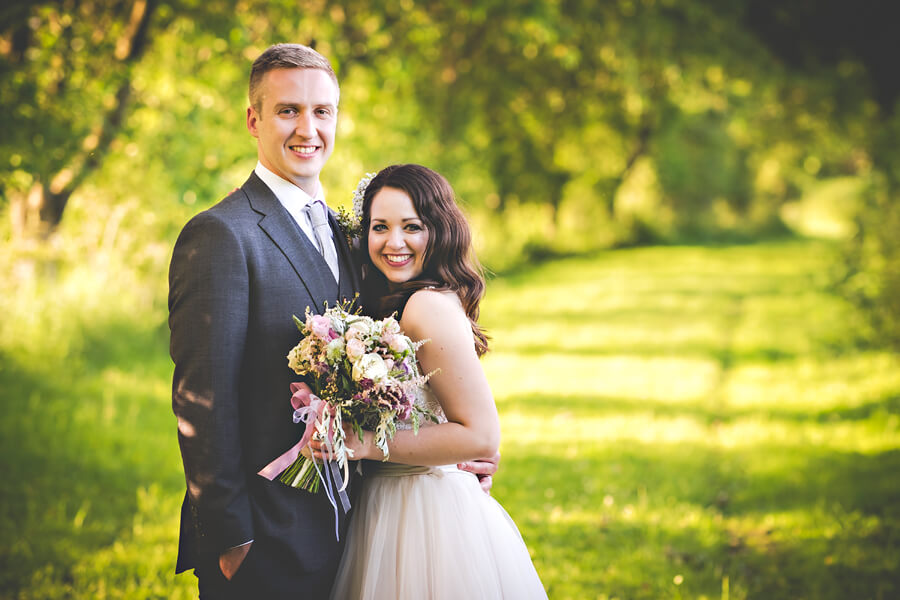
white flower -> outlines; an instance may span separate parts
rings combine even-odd
[[[296,373],[302,375],[307,372],[303,365],[301,344],[299,344],[291,349],[287,357],[289,362],[289,367]]]
[[[363,379],[369,379],[376,383],[381,381],[387,376],[388,372],[387,366],[381,356],[371,353],[362,356],[359,360],[354,363],[352,371],[352,378],[356,381],[360,381]]]
[[[360,180],[355,191],[353,193],[353,211],[357,221],[361,221],[363,210],[363,202],[366,190],[370,182],[378,173],[366,173]]]
[[[361,339],[369,334],[370,328],[370,324],[363,319],[359,319],[350,324],[347,328],[345,335],[348,340],[356,338],[357,339]]]
[[[338,335],[344,335],[345,322],[344,318],[339,314],[329,314],[330,319],[332,328]]]
[[[340,337],[332,340],[326,347],[326,356],[329,362],[334,362],[340,359],[344,349],[344,339]]]

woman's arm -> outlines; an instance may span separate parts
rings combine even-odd
[[[438,370],[431,378],[429,384],[448,419],[447,423],[420,428],[417,435],[409,430],[399,430],[388,444],[390,453],[389,461],[397,463],[432,466],[458,463],[497,454],[500,438],[499,420],[491,391],[475,350],[470,323],[455,294],[428,290],[413,293],[406,306],[400,323],[404,333],[414,340],[429,339],[419,350],[417,355],[423,374]],[[374,445],[373,432],[366,432],[362,443],[351,431],[346,440],[347,446],[354,450],[354,459],[382,460],[382,452]]]

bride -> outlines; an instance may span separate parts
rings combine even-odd
[[[483,492],[475,475],[459,470],[455,464],[496,454],[500,437],[499,421],[491,390],[478,358],[488,350],[488,340],[476,321],[485,284],[471,250],[471,234],[447,181],[440,174],[420,165],[396,165],[385,168],[369,183],[363,196],[361,246],[363,253],[363,306],[377,318],[398,312],[402,330],[413,340],[429,340],[416,353],[423,373],[435,372],[418,400],[438,415],[440,424],[426,423],[415,435],[406,424],[389,444],[390,463],[380,463],[382,452],[374,445],[372,432],[365,432],[363,442],[350,430],[345,440],[357,459],[369,459],[358,498],[355,503],[345,549],[331,597],[335,599],[512,599],[547,598],[518,529],[500,504]],[[324,451],[321,443],[311,442],[311,451],[320,459]]]

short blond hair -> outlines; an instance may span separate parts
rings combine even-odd
[[[270,46],[254,61],[251,70],[249,82],[249,100],[251,105],[260,114],[261,108],[260,85],[266,73],[276,69],[305,68],[322,70],[331,78],[339,92],[339,86],[337,77],[328,59],[310,47],[299,44],[280,43]]]

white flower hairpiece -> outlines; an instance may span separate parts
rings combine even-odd
[[[363,203],[366,190],[369,184],[378,173],[366,173],[360,180],[355,191],[353,193],[353,210],[354,214],[359,221],[362,219]]]
[[[338,218],[341,228],[343,229],[351,244],[354,238],[358,238],[361,234],[361,226],[364,196],[368,185],[378,173],[366,173],[360,180],[353,194],[352,212],[348,211],[342,207],[338,209]]]

